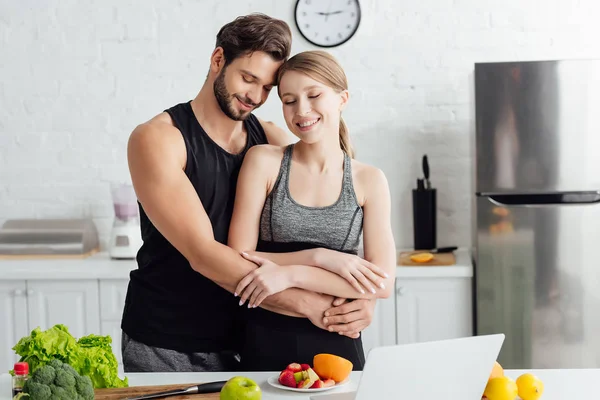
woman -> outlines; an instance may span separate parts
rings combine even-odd
[[[284,64],[278,74],[278,89],[287,126],[300,139],[297,143],[283,148],[269,145],[255,146],[248,153],[240,170],[233,215],[229,232],[229,245],[241,252],[285,253],[314,248],[324,248],[356,254],[363,234],[364,258],[371,263],[371,269],[363,265],[330,271],[312,265],[298,255],[295,265],[278,266],[272,263],[265,263],[240,281],[236,294],[241,297],[240,306],[248,299],[247,322],[241,353],[243,370],[280,370],[292,362],[312,364],[313,355],[323,352],[337,354],[352,361],[355,370],[362,370],[365,360],[360,338],[354,339],[318,328],[307,319],[280,314],[256,307],[268,296],[290,287],[296,287],[350,299],[388,297],[393,285],[395,262],[395,248],[390,221],[390,194],[386,178],[380,170],[354,160],[346,126],[340,116],[349,98],[346,75],[333,56],[321,51],[309,51],[295,55]],[[279,264],[283,264],[273,255],[265,255]]]

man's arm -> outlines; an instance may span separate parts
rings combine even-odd
[[[232,293],[240,279],[256,268],[256,265],[244,259],[239,253],[215,240],[210,221],[191,183],[183,171],[186,160],[185,146],[181,134],[169,123],[154,121],[138,126],[131,135],[128,144],[128,160],[131,177],[138,199],[149,218],[156,227],[171,244],[186,257],[193,269]],[[331,305],[331,298],[295,289],[290,289],[272,297],[265,303],[269,306],[300,315],[315,314],[314,308],[324,310],[328,301]]]

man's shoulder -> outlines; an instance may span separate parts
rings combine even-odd
[[[157,115],[149,120],[142,123],[136,126],[131,134],[131,137],[143,138],[146,140],[170,140],[175,135],[179,135],[179,130],[175,127],[171,118],[168,113],[164,112]]]
[[[171,152],[180,156],[185,153],[182,135],[174,125],[167,113],[161,113],[151,119],[136,126],[130,135],[128,145],[130,156],[134,157],[149,152],[153,154]]]
[[[256,118],[262,127],[265,133],[268,143],[274,145],[279,146],[283,146],[291,143],[290,138],[286,131],[281,128],[271,121],[266,121],[255,115]]]

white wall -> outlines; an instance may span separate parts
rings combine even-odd
[[[294,35],[293,53],[312,48],[298,35],[292,18],[295,0],[150,0],[142,2],[129,0],[77,1],[0,0],[0,218],[93,216],[105,238],[113,218],[108,182],[129,179],[124,149],[128,135],[136,125],[172,105],[195,97],[204,79],[217,28],[239,15],[257,10],[289,21]],[[393,199],[393,226],[398,246],[412,246],[411,190],[419,173],[422,153],[429,154],[433,185],[439,189],[439,245],[470,244],[471,191],[472,81],[473,62],[600,57],[599,7],[597,0],[495,0],[362,0],[362,23],[355,38],[331,52],[342,62],[349,77],[352,99],[345,116],[361,160],[380,166],[389,178]],[[257,114],[283,125],[278,98],[274,94]]]

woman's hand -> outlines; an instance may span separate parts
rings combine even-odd
[[[237,285],[234,295],[241,297],[239,305],[243,305],[248,300],[248,308],[254,308],[260,305],[268,296],[292,287],[292,281],[288,269],[280,266],[266,259],[241,252],[242,256],[248,260],[258,265],[259,267],[245,276]]]
[[[365,293],[363,287],[372,293],[376,293],[374,286],[384,289],[383,278],[387,278],[388,274],[379,267],[359,257],[358,256],[321,248],[316,255],[316,266],[336,274],[347,280],[356,290],[363,294]]]

